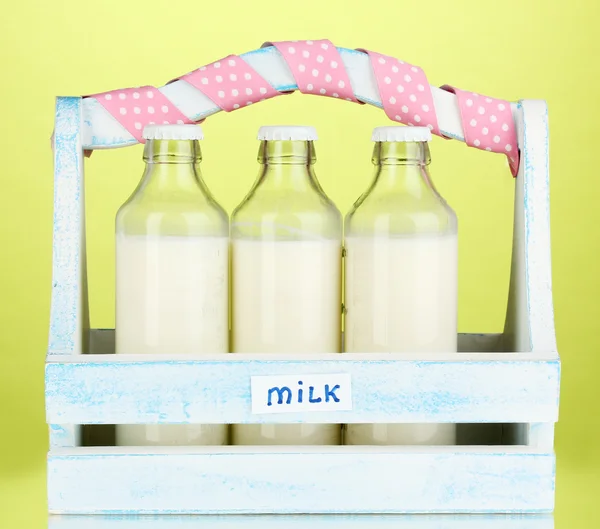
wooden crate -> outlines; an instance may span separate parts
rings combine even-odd
[[[90,329],[88,316],[83,187],[83,150],[135,145],[135,140],[92,98],[57,98],[55,130],[55,190],[52,306],[46,372],[46,406],[50,435],[48,462],[49,512],[68,514],[401,513],[551,513],[554,505],[555,456],[553,450],[554,425],[558,417],[560,362],[555,343],[551,282],[549,214],[547,105],[541,100],[523,100],[513,105],[521,157],[515,192],[513,255],[505,331],[496,335],[468,334],[459,336],[459,354],[370,354],[178,356],[113,355],[114,331]],[[361,423],[441,422],[497,425],[497,443],[485,446],[319,447],[170,447],[148,448],[82,446],[81,425],[172,423],[250,423],[254,422]],[[258,415],[251,411],[250,376],[325,373],[349,373],[352,378],[352,410]],[[381,106],[364,53],[340,48],[339,52],[351,76],[358,100]],[[296,87],[275,49],[264,48],[241,56],[280,91]],[[198,121],[219,110],[211,100],[198,98],[178,82],[160,88],[189,116]],[[454,95],[432,87],[441,131],[452,138],[464,139]]]

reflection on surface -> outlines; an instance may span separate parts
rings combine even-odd
[[[553,516],[549,515],[258,515],[200,516],[116,516],[70,516],[49,516],[48,529],[235,529],[255,528],[266,529],[353,529],[541,529],[554,529]]]

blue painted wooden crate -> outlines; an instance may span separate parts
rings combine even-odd
[[[86,277],[83,184],[83,149],[116,148],[136,142],[93,98],[61,98],[57,99],[55,131],[55,191],[52,307],[46,373],[46,405],[50,436],[48,463],[49,510],[54,513],[180,513],[536,513],[553,511],[555,467],[553,434],[558,415],[560,364],[555,342],[551,282],[549,214],[547,106],[543,101],[524,100],[512,106],[518,129],[521,163],[516,180],[513,253],[505,333],[459,335],[459,354],[445,354],[239,355],[222,357],[111,355],[114,342],[114,331],[89,329]],[[362,423],[443,422],[497,425],[494,444],[485,446],[417,447],[164,447],[160,448],[82,447],[81,425],[173,423],[249,423],[253,422]],[[249,377],[256,375],[351,373],[353,410],[287,414],[252,415]],[[366,60],[362,53],[339,48],[359,100],[382,107]],[[242,56],[279,90],[295,89],[294,81],[273,48],[265,48]],[[211,101],[187,90],[180,81],[161,88],[187,115],[199,121],[219,110]],[[432,88],[441,130],[449,137],[464,139],[454,95]]]

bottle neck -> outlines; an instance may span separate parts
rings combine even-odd
[[[262,168],[257,184],[264,188],[270,188],[274,190],[288,190],[301,191],[319,187],[312,167],[316,161],[313,141],[293,141],[273,140],[271,141],[262,141],[259,150],[258,161]]]
[[[377,168],[373,186],[385,191],[405,193],[417,196],[421,196],[434,190],[427,168],[431,160],[428,142],[377,142],[374,148],[372,162]]]
[[[201,152],[198,140],[149,140],[145,143],[143,158],[146,164],[146,170],[143,181],[145,185],[151,185],[162,190],[167,189],[187,189],[203,187],[200,170]]]

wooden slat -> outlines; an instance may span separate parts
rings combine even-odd
[[[505,327],[505,347],[512,351],[525,352],[556,351],[556,344],[552,292],[550,241],[550,229],[549,144],[548,113],[546,101],[537,100],[522,100],[515,115],[521,153],[521,160],[515,190],[514,224],[510,284]]]
[[[413,447],[372,449],[357,447],[289,447],[285,448],[229,447],[192,448],[176,447],[159,449],[132,449],[120,448],[56,450],[50,453],[48,466],[49,510],[55,513],[89,513],[112,514],[136,512],[140,514],[313,513],[442,513],[549,512],[553,509],[554,456],[522,447],[505,447],[501,449],[440,447],[424,448]]]
[[[534,423],[526,425],[528,429],[527,434],[528,438],[527,441],[527,445],[549,452],[553,450],[554,444],[554,431],[555,427],[554,423]]]
[[[86,350],[85,329],[89,329],[89,321],[87,303],[87,280],[86,276],[84,203],[83,186],[83,150],[81,141],[82,111],[82,99],[74,97],[60,97],[56,99],[55,126],[53,138],[54,160],[53,262],[50,323],[48,345],[48,355],[78,355]],[[75,424],[51,424],[49,430],[49,442],[51,447],[71,447],[80,445],[81,435],[81,427]]]
[[[148,516],[97,515],[93,516],[69,515],[50,515],[47,529],[444,529],[554,529],[553,517],[547,514],[513,515],[438,515],[429,515],[282,515],[248,516],[244,515]]]
[[[318,355],[282,356],[276,361],[273,355],[225,355],[209,357],[164,357],[133,355],[93,355],[54,357],[46,364],[46,394],[47,422],[56,424],[236,423],[269,422],[359,423],[366,422],[555,422],[558,412],[559,360],[523,360],[532,356],[503,354],[471,354],[465,355],[426,356],[418,360],[402,355]],[[297,374],[348,373],[352,376],[353,411],[306,412],[260,415],[251,414],[250,376]]]
[[[56,102],[54,141],[54,196],[53,231],[53,263],[51,305],[48,354],[80,354],[82,350],[82,329],[86,326],[84,311],[84,242],[83,151],[81,141],[81,99],[72,97],[59,97]]]
[[[76,447],[81,445],[81,426],[77,425],[67,425],[49,424],[49,442],[50,448],[59,448]]]

